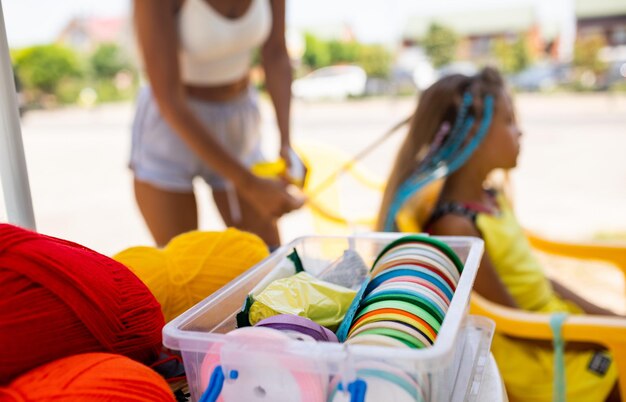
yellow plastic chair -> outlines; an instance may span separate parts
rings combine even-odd
[[[575,342],[596,343],[604,346],[612,353],[619,375],[618,381],[622,395],[626,395],[626,320],[622,318],[598,316],[581,315],[568,317],[562,328],[563,339],[567,342]],[[533,313],[507,307],[491,302],[474,292],[471,299],[470,312],[490,318],[495,321],[497,331],[502,334],[522,339],[551,340],[550,314]],[[533,233],[526,231],[531,244],[536,250],[547,254],[583,260],[607,262],[615,266],[626,276],[626,247],[612,245],[569,243],[545,239]],[[419,222],[425,222],[437,198],[432,193],[438,193],[437,183],[421,193],[419,199],[414,199],[399,213],[398,224],[401,231],[420,232]]]
[[[316,233],[321,234],[347,235],[359,230],[370,230],[375,226],[376,216],[369,211],[360,214],[354,211],[354,204],[349,202],[350,188],[354,186],[359,188],[359,193],[365,192],[369,199],[377,200],[384,190],[384,183],[373,176],[357,163],[351,163],[350,155],[328,145],[312,141],[300,141],[293,146],[308,169],[307,177],[303,191],[308,198],[306,205],[313,216],[313,221]],[[335,174],[341,169],[345,171],[339,175]]]
[[[612,353],[619,373],[619,383],[621,394],[626,396],[626,320],[618,317],[588,316],[569,316],[562,328],[563,340],[573,342],[589,342],[603,345]],[[472,313],[488,317],[496,322],[497,332],[521,339],[552,340],[552,331],[549,323],[550,315],[527,312],[502,306],[491,302],[473,292],[470,309]],[[566,243],[547,239],[528,231],[527,235],[532,246],[538,251],[553,255],[584,260],[606,262],[616,266],[626,277],[626,246]],[[353,221],[344,217],[337,208],[339,200],[339,184],[335,182],[328,189],[328,197],[318,197],[314,206],[310,205],[311,211],[317,223],[316,230],[321,234],[348,233]],[[441,189],[442,180],[428,186],[409,202],[400,212],[397,220],[400,231],[407,232],[421,232],[421,225],[430,215]],[[314,148],[309,146],[299,148],[299,152],[313,173],[318,169],[325,171],[319,173],[322,181],[335,170],[332,166],[342,166],[350,160],[347,156],[339,152],[331,152],[330,147]],[[380,199],[384,185],[383,181],[378,182],[357,163],[352,163],[349,173],[370,189],[378,189]],[[376,217],[361,218],[361,223],[370,223],[370,228],[374,228]],[[305,186],[305,193],[316,186]]]

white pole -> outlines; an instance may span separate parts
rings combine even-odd
[[[1,0],[0,1],[0,179],[2,183],[7,215],[9,222],[25,228],[35,229],[35,221],[22,140],[15,85],[9,51]]]

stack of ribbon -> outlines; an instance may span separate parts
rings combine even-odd
[[[346,343],[403,347],[418,349],[430,347],[434,344],[462,272],[463,264],[451,248],[441,241],[426,236],[406,236],[391,243],[381,252],[374,263],[371,271],[372,279],[367,285],[351,323]]]
[[[350,324],[345,343],[353,345],[384,346],[414,349],[428,348],[433,346],[443,322],[461,275],[463,264],[453,250],[446,244],[431,237],[412,235],[395,240],[383,249],[376,259],[371,270],[371,280],[366,286],[359,301],[346,317]],[[416,375],[399,367],[372,361],[360,362],[356,375],[367,383],[366,401],[388,400],[401,401],[428,401],[430,393],[430,382],[426,375]],[[330,387],[331,391],[330,401],[339,401],[343,394],[337,392],[340,388],[340,379],[336,377]]]

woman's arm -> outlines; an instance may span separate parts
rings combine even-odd
[[[256,177],[207,132],[207,128],[199,121],[188,106],[186,93],[180,78],[178,59],[178,36],[176,28],[176,0],[134,0],[134,15],[136,31],[143,57],[146,71],[158,107],[163,117],[173,129],[204,162],[222,176],[233,182],[238,191],[262,213],[277,217],[297,207],[301,204],[288,194],[281,183]]]
[[[474,285],[474,290],[487,299],[498,304],[514,308],[518,308],[517,304],[503,283],[493,265],[486,251],[485,250],[476,277]],[[437,235],[481,237],[479,232],[469,220],[465,218],[453,215],[446,215],[436,221],[431,227],[431,232]]]
[[[280,132],[281,146],[280,154],[288,163],[289,159],[288,152],[291,145],[290,140],[290,113],[291,95],[292,69],[285,42],[285,0],[271,0],[273,20],[271,32],[269,37],[263,46],[261,52],[262,65],[265,71],[266,83],[266,87],[274,105],[278,127]]]
[[[156,2],[152,0],[134,0],[134,16],[137,36],[142,53],[146,71],[156,103],[163,117],[200,158],[208,164],[220,174],[237,184],[246,182],[251,174],[210,135],[206,135],[206,129],[196,117],[188,106],[184,87],[180,79],[180,74],[178,62],[178,37],[175,20],[176,12],[176,0],[161,0]]]

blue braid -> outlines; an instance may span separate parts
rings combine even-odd
[[[396,215],[407,200],[425,185],[433,181],[447,176],[455,171],[465,163],[480,144],[486,135],[491,124],[493,116],[494,100],[492,95],[486,95],[484,103],[484,115],[477,132],[466,147],[458,149],[469,132],[474,123],[474,118],[470,116],[464,123],[458,124],[462,129],[457,138],[453,138],[449,144],[437,154],[437,161],[425,170],[421,167],[399,186],[393,201],[386,216],[384,230],[389,231],[396,229],[395,224]],[[464,106],[466,98],[471,100],[471,95],[466,93],[463,104]]]
[[[420,171],[431,167],[447,157],[456,150],[471,128],[474,122],[473,117],[471,124],[464,124],[466,119],[469,108],[473,102],[473,98],[470,92],[466,91],[463,96],[463,100],[456,118],[454,125],[447,138],[440,148],[431,159],[430,166],[426,166],[420,167]],[[460,130],[463,135],[458,135]]]
[[[473,101],[473,97],[469,91],[466,91],[464,94],[462,103],[459,109],[455,123],[452,129],[452,132],[458,131],[460,129],[461,125],[465,119],[468,111]]]
[[[466,120],[462,127],[461,131],[455,137],[451,138],[449,145],[442,150],[441,159],[439,160],[446,160],[455,153],[459,150],[471,129],[475,123],[475,119],[472,115],[466,119]]]
[[[446,139],[435,153],[426,164],[419,166],[417,170],[409,180],[414,181],[417,176],[422,172],[432,170],[441,160],[446,158],[457,150],[462,143],[464,138],[471,129],[474,123],[474,118],[472,117],[466,121],[467,112],[473,101],[473,97],[468,90],[463,96],[463,100],[453,127]]]
[[[487,95],[484,102],[485,104],[483,121],[482,120],[475,136],[469,144],[465,148],[461,149],[457,155],[452,160],[449,167],[450,173],[455,171],[465,163],[480,144],[488,132],[493,116],[493,107],[494,100],[491,95]]]
[[[418,167],[414,173],[410,175],[403,184],[405,187],[415,183],[423,176],[434,169],[438,169],[442,163],[458,150],[461,145],[474,124],[475,120],[474,117],[469,117],[464,124],[460,125],[461,130],[454,133],[449,134],[450,139],[448,144],[446,144],[433,155],[431,159],[424,164]]]

